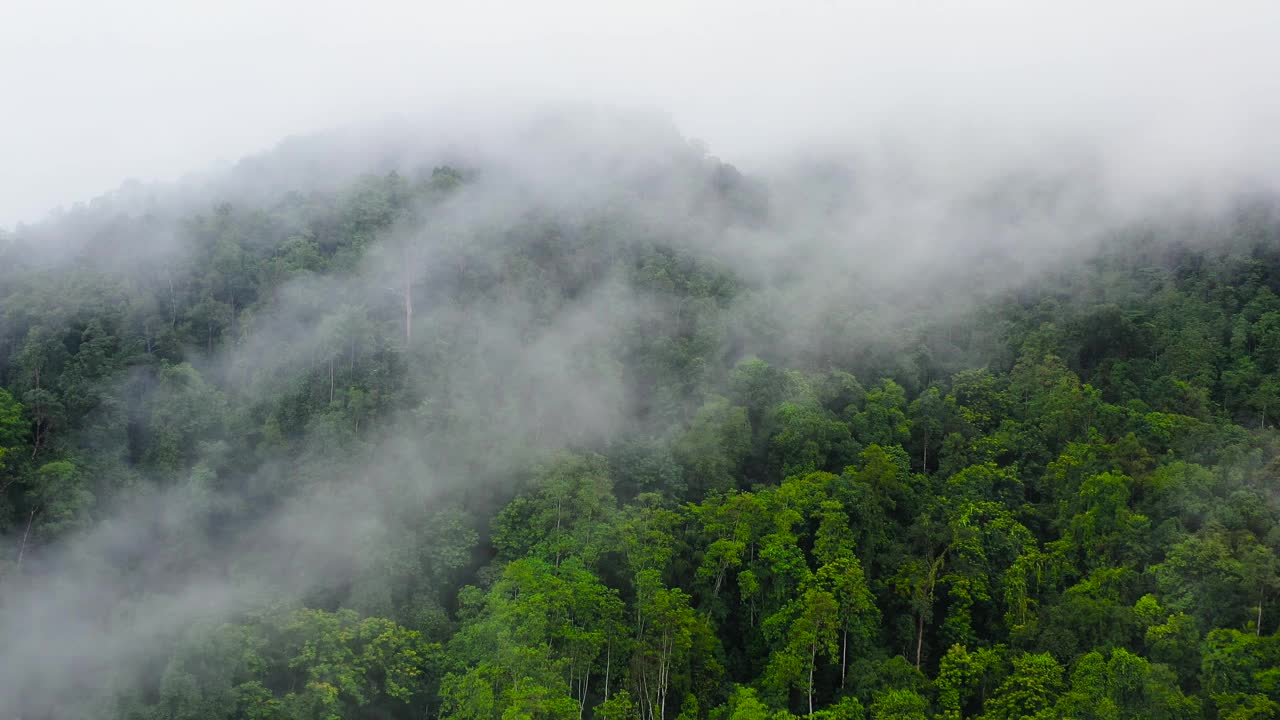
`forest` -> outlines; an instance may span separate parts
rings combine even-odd
[[[802,192],[741,171],[682,140],[622,158],[561,142],[551,177],[530,177],[487,156],[405,161],[324,178],[324,153],[293,146],[241,163],[236,179],[177,196],[137,186],[0,236],[0,708],[3,718],[585,720],[1280,719],[1280,198],[1244,193],[1219,208],[1169,208],[1111,224],[1083,212],[1102,190],[1073,174],[1010,177],[963,195],[967,224],[950,252],[884,240],[842,249],[815,227],[842,222],[833,205],[857,175],[814,167]]]

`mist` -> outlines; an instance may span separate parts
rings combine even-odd
[[[224,3],[216,12],[198,13],[166,3],[135,1],[109,8],[85,8],[82,3],[18,1],[0,10],[0,82],[7,90],[0,223],[33,222],[49,209],[87,199],[127,178],[169,180],[270,147],[284,136],[372,120],[394,113],[449,115],[457,103],[483,104],[499,115],[522,103],[599,102],[646,108],[669,114],[683,131],[747,167],[814,143],[874,142],[884,133],[902,133],[969,162],[1016,148],[1054,143],[1061,134],[1105,140],[1108,151],[1128,156],[1126,171],[1157,180],[1170,171],[1228,173],[1252,169],[1277,113],[1274,38],[1280,13],[1267,2],[1134,2],[1121,7],[1067,7],[1048,2],[774,3],[646,3],[643,7],[603,8],[587,2],[550,2],[522,8],[491,2],[449,6],[379,2],[355,10],[340,3]]]
[[[112,8],[21,2],[0,9],[0,82],[9,105],[0,135],[0,353],[0,383],[24,404],[23,456],[0,454],[15,469],[0,539],[0,716],[19,718],[87,717],[98,707],[169,703],[178,647],[235,623],[266,623],[293,608],[347,609],[396,622],[445,647],[477,612],[459,586],[491,587],[508,562],[499,515],[512,499],[533,497],[570,452],[607,457],[621,505],[671,491],[654,479],[682,468],[672,509],[732,490],[699,477],[681,448],[725,395],[761,438],[773,431],[741,379],[754,361],[789,369],[775,402],[814,405],[847,420],[822,385],[848,369],[868,386],[883,377],[915,399],[957,372],[990,367],[1009,372],[1039,313],[1092,308],[1089,288],[1071,285],[1081,266],[1137,256],[1138,237],[1160,236],[1160,253],[1228,254],[1250,229],[1276,227],[1280,10],[1268,3],[1132,3],[1123,8],[1057,7],[1039,3],[650,3],[631,9],[584,3],[350,8],[338,3],[225,4],[208,15],[160,2]],[[735,465],[737,489],[777,484],[778,462],[764,449]],[[918,477],[941,472],[926,437]],[[52,400],[42,375],[71,377]],[[628,475],[618,464],[639,455],[650,465]],[[830,451],[831,470],[860,456]],[[1045,473],[1046,461],[1024,460],[1026,473]],[[108,350],[74,361],[97,340]]]

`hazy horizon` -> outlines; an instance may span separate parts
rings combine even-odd
[[[1265,133],[1280,115],[1280,52],[1272,41],[1280,30],[1280,6],[1263,2],[1146,2],[1066,7],[1042,2],[778,3],[647,3],[640,7],[603,7],[587,2],[434,4],[372,3],[356,8],[340,3],[224,3],[208,13],[192,13],[175,4],[138,0],[98,7],[78,3],[19,0],[0,9],[0,79],[9,108],[0,147],[0,228],[37,221],[53,209],[92,199],[130,179],[164,182],[233,165],[238,159],[270,149],[287,137],[370,123],[392,115],[441,116],[460,106],[484,107],[496,115],[544,105],[586,103],[666,114],[682,133],[705,142],[711,152],[748,169],[769,164],[807,147],[866,145],[901,137],[941,152],[963,151],[963,161],[1065,142],[1094,143],[1130,174],[1222,176],[1275,173],[1265,159],[1277,146]]]

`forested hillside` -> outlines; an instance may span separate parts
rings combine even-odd
[[[536,159],[556,175],[532,177],[490,158],[380,167],[370,175],[307,180],[326,166],[277,153],[242,165],[238,192],[111,199],[0,236],[0,718],[164,718],[753,719],[1280,718],[1280,441],[1280,206],[1266,196],[1100,223],[1098,189],[1070,175],[1008,178],[964,195],[964,230],[949,211],[937,221],[957,242],[892,234],[850,246],[822,228],[879,233],[893,213],[853,226],[836,206],[859,177],[816,168],[810,185],[774,187],[677,140],[617,156],[564,141]]]

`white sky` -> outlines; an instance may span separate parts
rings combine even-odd
[[[905,127],[937,136],[953,125],[986,128],[992,137],[1035,138],[1057,129],[1095,134],[1119,147],[1140,142],[1147,157],[1207,158],[1218,165],[1278,163],[1280,104],[1280,2],[1101,1],[1093,2],[902,0],[873,3],[828,1],[728,2],[485,0],[336,2],[328,0],[0,0],[0,227],[35,218],[55,206],[89,198],[130,177],[163,181],[265,148],[286,136],[397,112],[442,108],[460,96],[495,103],[570,99],[635,105],[669,112],[681,128],[733,162],[767,155],[794,144]]]

